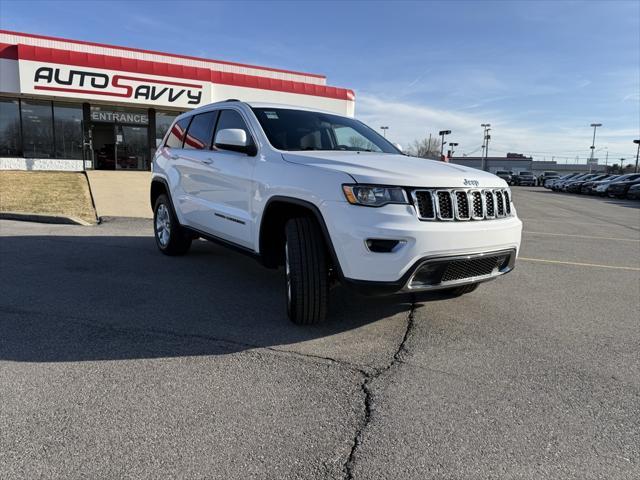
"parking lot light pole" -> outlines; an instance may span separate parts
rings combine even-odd
[[[386,137],[386,132],[389,128],[389,126],[380,126],[380,128],[383,132],[383,135],[385,139]]]
[[[634,173],[638,173],[638,162],[640,154],[640,139],[635,139],[637,140],[633,140],[633,144],[634,143],[638,145],[637,150],[636,157],[635,168]]]
[[[624,165],[625,158],[621,158],[620,161],[620,173],[623,174],[624,174],[623,167],[623,163]]]
[[[460,144],[458,143],[449,142],[449,144],[451,148],[451,157],[453,157],[454,152],[454,148],[458,146]]]
[[[593,134],[592,144],[590,148],[591,150],[590,161],[592,162],[594,157],[595,145],[596,130],[597,128],[602,126],[602,124],[600,123],[592,123],[591,126],[594,129]]]
[[[438,135],[441,136],[441,152],[440,159],[442,162],[443,158],[444,146],[445,144],[444,139],[445,135],[447,135],[451,134],[451,130],[441,130],[443,131],[439,131]]]
[[[491,124],[485,123],[487,124],[481,124],[484,130],[483,134],[483,138],[482,151],[483,152],[481,166],[481,168],[484,172],[486,169],[486,165],[488,154],[488,141],[489,137],[488,133],[490,129]]]

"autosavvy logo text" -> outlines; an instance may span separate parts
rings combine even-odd
[[[37,69],[34,75],[34,89],[63,92],[100,95],[144,101],[152,101],[172,104],[185,103],[189,105],[197,105],[201,103],[203,86],[201,85],[165,80],[159,80],[125,75],[104,73],[74,69],[64,70],[60,68],[44,66]]]

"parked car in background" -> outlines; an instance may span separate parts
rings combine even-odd
[[[600,180],[605,178],[608,176],[605,174],[599,174],[601,175],[590,176],[584,179],[572,182],[567,185],[566,191],[570,193],[581,193],[581,188],[583,184],[588,182]]]
[[[537,182],[535,177],[533,176],[532,172],[526,171],[522,171],[517,174],[512,176],[512,185],[525,186],[535,186]]]
[[[580,180],[587,178],[590,174],[579,174],[577,175],[563,180],[555,183],[552,188],[555,191],[563,191],[566,187],[566,185],[572,182]]]
[[[640,174],[624,174],[626,175],[621,175],[614,178],[608,179],[595,183],[592,188],[592,193],[597,195],[604,196],[608,195],[608,189],[611,184],[618,182],[628,181],[633,180],[640,179]]]
[[[539,186],[545,186],[546,188],[546,184],[552,180],[555,180],[561,178],[560,175],[556,174],[554,175],[550,175],[545,177],[544,175],[539,177]]]
[[[568,174],[563,176],[551,177],[549,178],[544,181],[543,186],[548,189],[551,189],[554,183],[568,178],[575,175],[576,174]]]
[[[635,185],[640,184],[640,179],[633,179],[635,180],[630,180],[618,182],[614,182],[610,184],[607,190],[607,196],[612,197],[616,197],[621,198],[625,197],[631,186]]]
[[[511,171],[499,170],[494,174],[505,181],[508,185],[512,185],[513,181],[513,174]]]
[[[583,182],[579,193],[586,194],[593,194],[593,190],[595,185],[599,184],[601,182],[607,182],[612,181],[621,176],[619,175],[607,175],[600,179]]]
[[[554,180],[550,180],[548,189],[549,188],[555,191],[559,188],[559,185],[563,182],[568,181],[579,176],[578,175],[577,173],[571,173]]]
[[[626,196],[629,199],[640,199],[640,183],[630,186]]]
[[[559,178],[560,176],[557,172],[551,171],[546,171],[537,177],[537,185],[540,186],[544,186],[546,181],[553,178]]]

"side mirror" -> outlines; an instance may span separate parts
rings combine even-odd
[[[247,133],[242,129],[221,129],[216,134],[214,144],[217,148],[244,153],[252,156],[257,153],[256,147],[248,140]]]

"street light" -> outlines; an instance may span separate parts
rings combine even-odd
[[[596,128],[603,126],[602,125],[601,123],[592,123],[590,126],[594,128],[592,144],[590,148],[591,150],[590,162],[592,162],[594,157],[595,145]]]
[[[637,140],[633,140],[633,144],[634,143],[638,145],[637,150],[635,168],[635,173],[638,173],[638,162],[640,154],[640,139],[635,139]]]
[[[456,147],[460,144],[458,143],[449,142],[449,144],[451,148],[451,158],[453,157],[454,151],[454,147]]]
[[[490,130],[491,124],[486,123],[480,125],[484,128],[483,136],[482,152],[483,151],[481,170],[486,171],[486,163],[488,155],[488,142],[490,137],[488,133]]]
[[[380,126],[380,128],[383,132],[383,135],[385,139],[386,137],[386,132],[389,128],[389,126]]]
[[[451,130],[441,130],[443,131],[439,131],[438,135],[441,136],[441,151],[440,160],[444,159],[443,158],[443,151],[445,143],[444,140],[444,136],[447,135],[451,134]]]

